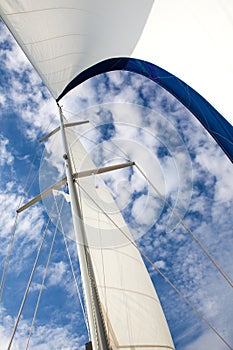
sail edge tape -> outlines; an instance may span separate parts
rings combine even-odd
[[[233,127],[207,100],[187,84],[172,74],[156,65],[149,62],[137,59],[125,57],[111,58],[100,62],[83,71],[74,78],[66,87],[56,101],[58,101],[74,88],[90,78],[100,74],[118,70],[133,72],[146,77],[158,84],[170,93],[182,103],[199,121],[219,145],[230,160],[233,162]]]

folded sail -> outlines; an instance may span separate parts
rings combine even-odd
[[[95,175],[78,179],[77,188],[80,194],[83,217],[93,265],[94,271],[107,332],[111,342],[112,349],[135,349],[140,350],[149,349],[166,350],[174,348],[167,324],[157,295],[141,256],[136,247],[131,234],[111,194],[99,176],[97,183]],[[95,168],[94,164],[75,135],[71,130],[66,130],[71,150],[74,171],[86,170]]]

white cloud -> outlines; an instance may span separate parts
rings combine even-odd
[[[159,88],[155,88],[149,80],[124,72],[108,73],[105,82],[101,76],[83,84],[63,100],[66,108],[82,119],[88,118],[94,124],[77,129],[92,141],[84,139],[87,146],[96,157],[97,164],[125,158],[119,148],[128,154],[131,160],[136,160],[162,193],[166,194],[182,215],[186,214],[186,222],[192,226],[225,268],[230,272],[232,258],[231,243],[232,226],[230,221],[232,202],[232,169],[227,161],[196,124],[187,119],[187,112]],[[144,236],[144,246],[147,254],[151,254],[159,267],[164,269],[173,280],[218,328],[229,336],[232,317],[229,306],[232,298],[223,280],[219,283],[216,272],[204,258],[179,225],[176,231],[166,231],[171,213],[166,212],[160,217],[161,207],[151,191],[149,196],[140,194],[132,205],[132,211],[138,230],[154,223],[158,219],[154,232]],[[13,51],[6,50],[6,69],[10,69],[10,85],[7,91],[1,92],[0,101],[5,109],[9,100],[23,125],[26,135],[31,140],[36,139],[37,135],[47,133],[46,128],[50,124],[48,132],[55,127],[58,119],[56,105],[42,85],[40,80],[17,47],[13,44]],[[16,274],[22,273],[29,260],[29,256],[36,249],[44,220],[41,214],[41,206],[36,206],[21,216],[13,259]],[[80,349],[83,342],[72,338],[67,327],[57,325],[53,324],[36,328],[32,343],[32,350],[49,349]],[[6,186],[7,192],[1,192],[0,209],[1,213],[0,224],[3,241],[1,245],[1,254],[6,254],[9,232],[9,228],[13,226],[14,214],[19,198],[13,191],[17,188],[12,179]],[[134,172],[131,178],[131,183],[128,188],[123,180],[130,175],[126,172],[117,178],[109,177],[113,192],[121,191],[119,203],[122,208],[131,202],[134,191],[146,191],[148,187],[141,176]],[[114,139],[118,147],[109,146],[111,152],[94,146],[93,139],[101,140],[102,132],[91,127],[96,124],[107,123],[101,110],[111,110],[113,120],[116,124]],[[51,264],[48,279],[48,287],[57,286],[68,289],[63,282],[68,280],[66,262],[56,256],[58,262]],[[222,350],[222,346],[211,333],[205,332],[185,349]],[[4,314],[0,332],[0,348],[6,348],[7,340],[13,322],[11,316]],[[63,171],[62,160],[54,161],[61,149],[57,147],[51,151],[52,138],[46,145],[53,166],[60,175]],[[2,144],[2,165],[10,165],[14,162],[6,140]],[[21,350],[24,346],[25,336],[22,330],[29,324],[24,320],[14,346]],[[173,327],[184,311],[184,306],[179,311],[175,304],[176,316],[170,311]],[[157,109],[156,113],[129,103],[142,103]],[[87,111],[81,111],[98,103],[110,103],[91,108]],[[2,39],[9,38],[4,29],[0,34]],[[161,148],[167,150],[169,154],[161,156]],[[196,187],[192,190],[192,170]],[[33,286],[35,292],[40,287],[36,281]],[[186,142],[191,153],[192,163],[186,148]],[[203,194],[197,186],[204,185]],[[172,300],[166,300],[168,310]],[[210,186],[214,194],[210,199]],[[193,211],[200,215],[196,220]],[[166,99],[166,114],[163,107]],[[191,204],[189,199],[193,193]],[[191,332],[190,338],[196,333]],[[49,178],[51,174],[44,174]],[[106,89],[106,80],[109,85]]]
[[[155,262],[155,265],[160,269],[166,269],[166,262],[163,260],[159,260]]]
[[[192,343],[184,347],[184,350],[191,350],[195,349],[202,350],[225,350],[228,348],[224,344],[217,336],[213,336],[213,335],[214,334],[209,331],[205,331],[205,332],[201,334],[198,338],[191,342]]]
[[[7,149],[9,146],[9,140],[2,135],[0,133],[0,166],[9,165],[13,163],[14,158],[11,152]]]
[[[84,350],[85,338],[81,336],[79,337],[71,333],[73,328],[68,325],[58,326],[54,326],[53,322],[49,322],[46,326],[35,326],[32,336],[30,344],[30,349],[35,350]],[[13,328],[13,324],[14,320],[11,316],[7,315],[5,310],[1,308],[0,312],[1,316],[0,327],[0,349],[7,349],[9,342],[10,336]],[[23,319],[19,324],[13,343],[12,350],[20,350],[25,348],[27,343],[28,337],[28,332],[30,328],[30,321]]]
[[[67,264],[62,261],[58,261],[60,262],[55,262],[50,264],[49,268],[48,279],[47,285],[50,286],[52,286],[61,284],[65,284],[64,277],[64,276],[67,272]]]

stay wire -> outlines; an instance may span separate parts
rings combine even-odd
[[[123,158],[123,159],[128,161],[129,159],[129,157],[119,146],[115,145],[115,144],[112,140],[108,140],[109,142],[113,144],[113,146],[117,148],[120,152],[121,153],[116,154],[113,150],[106,147],[107,146],[102,146],[102,148],[115,156],[117,155],[118,157]],[[94,144],[95,145],[99,145],[99,142],[97,142],[89,138],[88,136],[84,135],[76,130],[75,131],[75,132],[79,138],[79,139],[81,138],[85,139],[90,142]],[[95,126],[94,123],[93,126]]]
[[[23,194],[26,190],[26,188],[29,182],[30,175],[31,175],[34,163],[38,154],[38,150],[41,148],[41,144],[39,143],[38,143],[35,150],[32,162],[31,162],[27,177],[25,181],[25,184],[23,188]],[[40,169],[38,169],[35,174],[33,179],[32,180],[30,185],[27,190],[27,192],[29,192],[37,177],[39,173]],[[46,133],[50,126],[53,122],[51,119],[48,125],[45,129],[45,131]],[[20,207],[23,201],[23,195],[22,195],[20,200],[19,207]]]
[[[233,287],[233,282],[231,278],[216,261],[213,257],[203,245],[200,241],[187,225],[185,223],[180,216],[172,207],[169,203],[164,197],[146,176],[139,166],[135,163],[135,165],[141,173],[143,176],[149,183],[158,195],[160,198],[177,218],[181,224],[185,229],[191,236],[198,245],[199,247],[204,253],[208,258],[221,274],[231,287]],[[118,146],[111,140],[109,141],[122,152],[126,157],[125,159],[129,160],[129,158],[127,154]],[[95,140],[91,142],[95,143]],[[110,150],[109,150],[107,151],[114,152]],[[94,122],[93,125],[95,126]]]
[[[2,297],[5,285],[8,269],[10,261],[10,259],[13,247],[14,239],[17,226],[18,217],[18,213],[17,212],[15,219],[13,228],[10,240],[8,247],[8,249],[6,259],[4,265],[4,267],[1,279],[0,290],[0,302],[2,301]]]
[[[39,148],[39,143],[36,147],[33,158],[30,164],[30,166],[25,182],[23,189],[23,193],[25,193],[32,171],[34,163],[38,154],[38,151],[40,147]],[[28,193],[32,186],[33,182],[34,183],[36,176],[37,178],[38,172],[39,171],[37,171],[32,182],[29,187],[27,191]],[[24,195],[22,194],[18,208],[19,207],[20,207],[23,201],[23,199]]]
[[[173,289],[182,299],[186,304],[190,306],[190,307],[203,322],[205,322],[208,327],[219,337],[230,350],[233,350],[231,346],[217,330],[202,314],[183,294],[163,273],[151,260],[137,245],[124,231],[121,227],[118,226],[115,222],[101,207],[89,194],[78,182],[76,182],[80,187],[82,190],[89,198],[102,212],[114,225],[126,238],[139,252],[144,259],[156,270]]]
[[[124,157],[127,157],[123,159],[130,161],[129,160],[129,156],[120,146],[116,145],[112,138],[107,141],[110,142],[115,148],[119,150]],[[92,125],[93,125],[93,127],[97,129],[99,125],[94,123],[93,121],[89,123]],[[106,147],[102,147],[107,150],[111,153],[115,155],[115,151],[114,153],[113,151],[106,148]],[[97,142],[96,144],[98,144]]]
[[[85,322],[89,337],[90,340],[90,331],[87,316],[85,308],[82,300],[81,295],[75,273],[72,261],[71,256],[68,245],[66,236],[64,230],[62,222],[62,220],[60,220],[61,231],[62,233],[66,249],[66,250],[70,265],[72,274],[74,281],[76,289],[76,290],[80,304]],[[57,201],[56,204],[57,206]],[[75,242],[76,244],[76,241]]]
[[[230,285],[232,288],[233,286],[233,282],[226,272],[223,269],[216,261],[213,257],[203,245],[197,237],[185,223],[177,212],[172,207],[166,199],[149,179],[137,164],[135,162],[135,166],[152,187],[159,197],[170,210],[176,217],[179,221],[179,222],[190,235],[197,244],[199,247],[212,263],[220,273],[223,277]]]
[[[13,247],[15,235],[19,213],[17,213],[15,219],[13,228],[8,249],[1,280],[0,289],[0,302],[2,301],[2,297],[5,285],[11,255]],[[33,156],[33,160],[30,163],[30,167],[23,188],[23,193],[20,198],[18,208],[20,208],[20,207],[23,202],[24,194],[26,190],[32,172],[33,166],[37,156],[39,148],[39,143],[36,148]],[[39,169],[34,176],[34,177],[27,191],[29,192],[38,175],[39,171]],[[47,130],[52,122],[53,121],[51,121],[47,128]]]
[[[111,140],[113,139],[109,139],[108,142],[112,143],[122,154],[120,156],[118,153],[118,156],[122,157],[123,154],[125,158],[123,159],[128,160],[129,160],[129,158],[128,154],[124,151],[117,145]],[[83,138],[84,138],[89,141],[96,145],[100,144],[99,143],[95,141],[94,141],[88,137],[78,132],[76,133]],[[99,125],[94,123],[93,121],[89,121],[89,122],[94,128],[98,128]],[[73,117],[77,116],[77,113],[74,113],[65,109],[64,110],[65,112],[69,113],[74,116]],[[110,152],[115,155],[117,154],[111,150],[106,148],[107,147],[102,147],[106,150]]]
[[[10,240],[8,247],[7,254],[1,279],[0,288],[0,302],[2,301],[2,297],[5,285],[7,275],[11,256],[12,251],[14,242],[15,234],[16,232],[18,219],[19,213],[17,213],[15,217],[13,228],[11,235]],[[34,154],[31,164],[23,189],[23,193],[25,193],[27,185],[28,185],[30,176],[32,171],[33,165],[35,161],[38,151],[38,147],[37,147]],[[19,209],[23,201],[24,195],[22,193],[19,203],[18,207]],[[32,183],[29,188],[31,188],[32,184],[36,180],[34,179]],[[39,174],[37,172],[35,177]]]
[[[98,212],[98,232],[101,246],[100,251],[101,249],[101,261],[102,265],[103,281],[104,297],[105,301],[106,313],[106,325],[107,331],[106,329],[108,339],[110,338],[109,335],[110,331],[109,322],[109,311],[107,299],[107,291],[106,280],[106,276],[105,269],[103,252],[102,243],[102,236],[100,224],[100,215]]]
[[[23,298],[21,304],[15,323],[12,333],[7,350],[10,350],[12,345],[13,340],[17,329],[18,325],[23,309],[29,290],[34,274],[41,252],[43,246],[48,230],[49,225],[51,221],[51,215],[50,215],[43,234],[42,237],[40,246],[38,250],[36,258],[31,272]]]
[[[44,287],[45,281],[47,274],[49,265],[51,258],[52,253],[56,237],[58,229],[59,222],[60,220],[60,215],[63,207],[64,201],[64,197],[63,199],[60,210],[58,214],[58,216],[54,233],[48,257],[41,285],[34,313],[30,329],[27,343],[26,348],[25,350],[28,350],[29,345],[31,338],[37,313],[39,307],[40,301]],[[54,207],[56,202],[56,200],[53,205]]]

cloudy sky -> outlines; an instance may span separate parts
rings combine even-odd
[[[104,175],[104,179],[123,214],[141,250],[182,293],[232,347],[233,345],[233,295],[231,287],[200,249],[155,192],[155,187],[160,191],[227,274],[233,278],[232,237],[233,218],[232,214],[233,194],[232,178],[233,174],[232,164],[193,116],[172,97],[161,88],[147,79],[134,74],[123,72],[115,72],[92,78],[71,92],[61,103],[67,119],[72,121],[89,120],[89,124],[76,128],[77,134],[97,165],[103,166],[128,160],[135,161],[146,176],[146,180],[135,167]],[[0,239],[0,267],[3,272],[16,217],[16,210],[22,201],[26,201],[60,178],[64,170],[60,156],[62,151],[52,139],[42,145],[38,140],[59,125],[58,111],[54,101],[38,76],[14,42],[2,23],[0,29],[0,117],[1,121],[0,136],[0,190]],[[56,237],[29,347],[34,350],[45,349],[82,349],[87,339],[85,325],[60,225]],[[0,349],[6,349],[41,239],[56,198],[52,196],[28,209],[19,216],[9,265],[0,306]],[[156,271],[149,263],[148,268],[164,309],[177,350],[224,350],[228,348],[179,296]],[[13,344],[12,349],[25,349],[27,343],[35,306],[42,282],[48,256],[56,225],[55,219],[49,226],[42,252]],[[78,285],[80,286],[79,271],[74,243],[68,236],[68,244]],[[69,205],[65,200],[63,212],[69,211]],[[65,229],[67,221],[62,213],[62,222]]]

